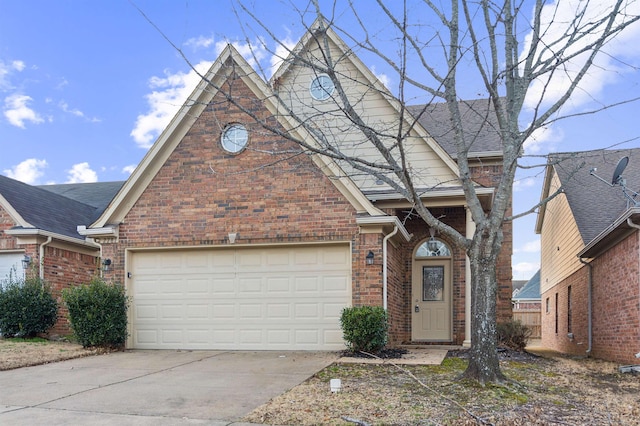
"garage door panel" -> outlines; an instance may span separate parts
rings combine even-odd
[[[343,308],[350,305],[351,297],[349,248],[345,245],[272,248],[239,248],[216,250],[193,250],[158,252],[137,252],[132,255],[133,280],[128,284],[132,298],[132,343],[135,348],[211,349],[340,349],[344,347],[338,318]]]

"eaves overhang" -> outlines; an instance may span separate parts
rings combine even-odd
[[[410,241],[412,237],[397,216],[362,216],[356,218],[357,225],[362,229],[374,229],[379,228],[381,232],[387,235],[392,232],[397,227],[398,231],[398,235],[402,236],[406,241]]]
[[[636,224],[640,225],[640,207],[632,207],[628,209],[611,224],[601,232],[576,255],[580,258],[595,258],[611,248],[634,232],[639,230],[628,224],[628,220]]]
[[[76,238],[61,234],[37,228],[33,228],[13,227],[15,228],[8,229],[3,232],[6,234],[17,238],[44,237],[50,237],[53,239],[64,242],[80,246],[94,248],[99,248],[99,245],[81,238]]]

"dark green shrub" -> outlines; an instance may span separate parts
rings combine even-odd
[[[63,290],[63,299],[68,309],[71,327],[79,343],[86,347],[94,346],[116,348],[124,346],[127,335],[127,310],[128,300],[123,286],[115,284],[109,284],[95,277],[89,284],[70,288]]]
[[[11,278],[3,283],[0,287],[0,330],[4,336],[9,337],[19,336],[24,337],[32,337],[39,333],[45,333],[56,323],[58,306],[47,285],[38,276],[24,279]]]
[[[531,328],[523,324],[518,320],[512,320],[497,325],[498,342],[499,346],[505,346],[512,349],[520,351],[524,350],[531,336],[532,332]]]
[[[383,348],[387,344],[388,330],[387,312],[381,307],[364,306],[360,307],[352,307],[343,309],[340,320],[344,339],[347,343],[348,348],[352,351],[377,352]]]

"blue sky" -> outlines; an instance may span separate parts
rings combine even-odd
[[[0,173],[32,184],[125,180],[196,82],[186,63],[130,2],[125,0],[91,1],[0,0]],[[235,42],[242,53],[246,40],[229,0],[197,1],[140,0],[134,3],[201,69],[206,69],[227,41]],[[527,148],[527,154],[542,155],[552,151],[572,151],[616,146],[620,148],[639,147],[638,102],[587,116],[557,123],[545,134],[540,134]],[[575,98],[570,112],[579,112],[597,106],[640,95],[640,73],[631,66],[640,66],[640,30],[634,27],[622,41],[612,46],[610,56]],[[514,279],[529,279],[539,266],[539,241],[533,230],[536,216],[531,215],[514,223]],[[246,2],[280,39],[288,44],[295,43],[303,30],[298,13],[286,5],[287,1]],[[515,213],[524,210],[539,200],[542,168],[521,173],[515,187],[514,199]],[[363,60],[378,75],[393,84],[393,76],[388,77],[384,66],[367,57]],[[349,27],[344,1],[335,8],[341,25]],[[374,19],[375,8],[361,7],[364,19]],[[271,55],[262,49],[262,62],[269,67]],[[541,163],[544,159],[534,158],[532,162]]]

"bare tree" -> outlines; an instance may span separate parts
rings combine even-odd
[[[277,70],[270,81],[279,112],[312,136],[312,140],[298,138],[269,122],[260,121],[264,128],[297,143],[302,152],[318,154],[336,160],[349,175],[382,182],[409,202],[415,214],[467,253],[471,267],[471,357],[465,376],[483,383],[504,381],[497,354],[496,320],[497,294],[496,268],[503,241],[502,224],[509,221],[514,177],[527,139],[538,130],[564,117],[562,108],[580,88],[581,83],[608,43],[640,18],[631,0],[612,0],[605,5],[596,0],[576,2],[571,19],[558,22],[560,4],[548,4],[544,0],[491,2],[484,0],[453,0],[447,4],[430,0],[397,2],[374,1],[364,6],[362,2],[350,1],[348,9],[359,28],[342,28],[332,14],[336,7],[325,10],[314,0],[308,10],[298,10],[302,23],[307,22],[307,48],[297,50],[280,42],[276,36],[249,8],[239,4],[237,15],[251,18],[257,32],[272,36],[283,61],[292,62],[316,74],[329,76],[335,89],[330,95],[330,106],[313,107],[297,96],[295,91],[280,87]],[[445,102],[449,120],[447,124],[455,145],[455,168],[476,228],[471,238],[443,222],[422,201],[422,195],[435,185],[425,188],[425,170],[413,167],[407,154],[419,119],[436,102]],[[501,172],[490,208],[484,207],[473,177],[471,158],[478,135],[467,130],[460,100],[467,96],[470,82],[487,101],[492,116],[484,119],[501,143],[502,153]],[[394,72],[398,86],[391,92],[378,81],[372,84],[356,81],[343,67],[344,57],[356,49],[375,56]],[[397,107],[400,116],[389,120],[373,119],[363,110],[364,100],[371,92],[381,94]],[[377,19],[385,21],[394,46],[390,50],[379,33],[371,33],[373,27],[359,11],[363,7],[377,7]],[[349,46],[345,50],[332,47],[331,30],[339,33]],[[550,91],[559,76],[565,76],[568,82],[559,93]],[[375,158],[361,156],[363,145],[374,147],[378,154]],[[423,99],[421,108],[407,109],[408,100]],[[227,100],[241,108],[230,91]]]

